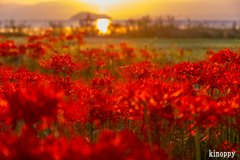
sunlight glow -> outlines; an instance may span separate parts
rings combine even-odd
[[[78,0],[80,1],[91,4],[97,4],[101,6],[104,6],[117,3],[122,2],[126,2],[130,0]]]
[[[93,5],[97,5],[99,8],[99,13],[103,13],[106,12],[106,8],[110,6],[115,4],[124,2],[128,2],[130,0],[79,0],[79,1],[89,4]]]
[[[108,32],[108,27],[110,23],[110,20],[108,19],[98,19],[96,24],[98,29],[100,32],[100,33],[105,34]]]

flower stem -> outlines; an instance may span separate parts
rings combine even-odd
[[[199,133],[198,127],[196,125],[196,131],[195,142],[196,156],[196,160],[201,160],[201,155],[200,146]]]

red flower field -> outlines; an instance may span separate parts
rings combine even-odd
[[[0,77],[0,159],[7,160],[23,159],[40,160],[44,159],[49,160],[134,160],[170,160],[209,159],[209,150],[213,150],[225,152],[239,152],[240,136],[240,51],[225,49],[218,52],[209,51],[205,61],[190,62],[186,61],[178,63],[167,61],[165,55],[156,49],[152,52],[146,48],[138,50],[125,43],[114,45],[110,44],[104,48],[98,48],[84,47],[84,33],[73,33],[68,35],[63,33],[57,35],[48,30],[45,34],[27,37],[25,43],[19,44],[5,37],[0,37],[0,54],[1,58]],[[184,49],[179,49],[179,57],[184,57]],[[236,154],[239,160],[240,156]]]

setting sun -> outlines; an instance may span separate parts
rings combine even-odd
[[[96,24],[98,29],[100,32],[100,33],[105,34],[107,33],[109,24],[110,24],[110,20],[108,19],[98,19]]]

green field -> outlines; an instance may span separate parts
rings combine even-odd
[[[129,46],[135,48],[136,52],[140,49],[147,49],[150,53],[154,48],[156,51],[156,53],[161,53],[165,54],[169,61],[173,61],[177,63],[183,61],[191,61],[191,62],[200,60],[204,60],[206,57],[206,52],[210,49],[216,52],[225,48],[229,48],[230,50],[234,50],[240,47],[240,39],[161,39],[153,38],[155,39],[147,38],[134,38],[130,39],[122,38],[107,38],[103,37],[89,38],[85,37],[85,43],[82,47],[82,49],[97,48],[106,49],[109,44],[114,44],[112,45],[118,46],[121,42],[125,42],[125,43],[129,42]],[[25,43],[24,38],[11,38],[18,44]],[[182,49],[180,48],[184,48],[184,56],[182,59],[178,52],[178,49]]]
[[[135,39],[107,38],[85,38],[85,41],[89,47],[100,48],[104,48],[109,44],[119,45],[122,42],[130,42],[130,46],[134,48],[140,49],[144,49],[146,45],[148,47],[146,48],[150,51],[155,48],[157,53],[162,52],[166,54],[171,54],[169,55],[175,54],[177,50],[181,48],[185,48],[186,54],[184,55],[187,55],[190,61],[202,60],[205,59],[207,50],[211,49],[216,52],[225,48],[230,48],[228,49],[234,50],[238,48],[239,47],[240,49],[240,39],[156,39],[158,38],[152,39],[148,38],[148,39],[144,38],[140,39],[140,38]]]
[[[233,49],[234,48],[240,47],[240,39],[156,39],[145,38],[141,39],[139,38],[135,39],[107,38],[85,38],[85,42],[87,42],[87,44],[90,44],[96,47],[103,47],[107,45],[105,44],[114,44],[116,45],[122,42],[130,42],[132,47],[137,48],[144,48],[145,44],[146,46],[147,44],[150,49],[157,49],[161,48],[164,49],[168,49],[173,48],[176,43],[178,49],[179,48],[184,48],[186,47],[192,49],[194,53],[200,53],[204,52],[210,48],[216,50],[227,48]]]

